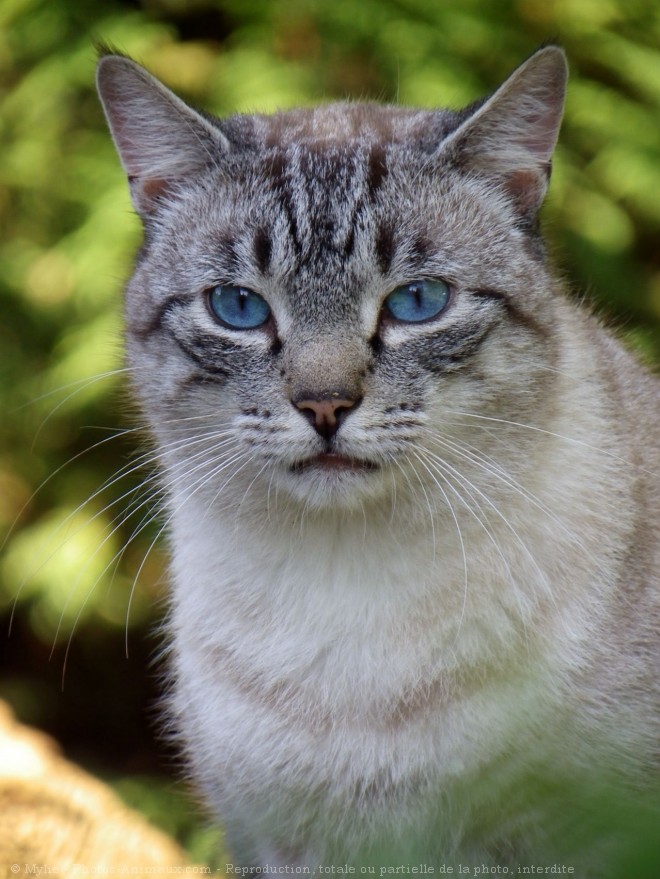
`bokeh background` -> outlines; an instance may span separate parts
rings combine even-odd
[[[2,0],[0,7],[0,526],[5,540],[0,561],[0,693],[22,719],[56,735],[68,755],[111,782],[125,796],[182,839],[196,858],[210,858],[211,837],[174,780],[176,755],[157,734],[158,635],[166,597],[165,548],[149,507],[149,471],[137,469],[146,446],[126,393],[122,371],[121,290],[141,235],[94,90],[95,41],[108,43],[138,59],[190,102],[222,115],[237,111],[266,111],[347,97],[428,106],[461,106],[492,89],[541,42],[557,39],[566,47],[572,70],[566,116],[543,220],[552,249],[574,295],[586,299],[654,368],[660,360],[660,8],[657,0],[291,0],[132,0]]]

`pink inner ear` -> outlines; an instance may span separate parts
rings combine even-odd
[[[542,169],[538,171],[529,169],[511,172],[505,175],[505,187],[523,213],[532,213],[536,211],[544,195],[550,173],[550,163],[548,163],[545,176]]]
[[[152,212],[155,205],[159,197],[165,193],[171,185],[172,181],[165,178],[141,178],[137,176],[131,176],[129,179],[129,184],[134,205],[139,212],[148,214]]]
[[[561,117],[561,106],[554,103],[549,103],[544,112],[538,112],[527,116],[525,120],[529,127],[529,133],[520,139],[520,143],[531,153],[541,159],[549,159],[553,153]]]
[[[144,196],[149,199],[155,199],[162,195],[170,185],[172,181],[162,178],[161,179],[156,178],[152,179],[145,179],[141,185],[141,190]]]

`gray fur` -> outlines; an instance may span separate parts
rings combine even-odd
[[[491,98],[459,113],[351,104],[218,120],[197,114],[131,60],[110,55],[99,62],[99,91],[145,230],[145,243],[127,291],[127,337],[136,393],[151,423],[162,465],[172,543],[173,712],[196,778],[225,826],[237,862],[248,866],[427,863],[508,864],[561,856],[559,820],[569,800],[536,799],[523,779],[644,790],[658,764],[658,385],[592,317],[569,301],[547,261],[537,222],[562,112],[567,67],[561,49],[537,51]],[[394,321],[382,304],[391,290],[422,278],[443,279],[453,291],[448,308],[432,321],[412,325]],[[273,318],[257,330],[231,330],[213,318],[207,292],[223,283],[249,288],[268,300]],[[309,407],[348,399],[331,439],[314,431]],[[607,859],[608,833],[582,854],[581,876]]]

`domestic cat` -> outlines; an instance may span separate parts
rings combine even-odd
[[[172,713],[197,783],[224,827],[234,864],[261,871],[392,868],[396,865],[498,867],[551,862],[565,853],[561,843],[575,790],[653,793],[658,761],[658,663],[659,385],[587,311],[569,299],[547,259],[538,223],[563,109],[568,66],[561,48],[546,45],[519,67],[493,95],[457,113],[351,103],[219,120],[192,110],[135,62],[109,53],[98,64],[98,89],[146,236],[126,296],[127,346],[136,394],[152,428],[161,466],[171,547]],[[610,827],[571,869],[600,876],[613,840]]]

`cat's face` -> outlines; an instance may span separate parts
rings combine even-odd
[[[471,114],[423,113],[360,105],[341,105],[268,117],[238,117],[215,127],[185,107],[184,131],[176,130],[183,107],[130,62],[109,57],[99,84],[119,148],[133,184],[133,197],[146,222],[147,238],[127,298],[129,349],[137,389],[172,473],[184,474],[187,489],[209,497],[284,494],[310,507],[354,506],[436,486],[445,462],[464,457],[474,430],[468,419],[478,415],[512,420],[528,418],[551,374],[553,297],[534,223],[560,116],[565,68],[560,51],[552,49],[538,53],[483,107]],[[168,112],[172,129],[161,148],[130,125],[137,94],[163,133]]]

